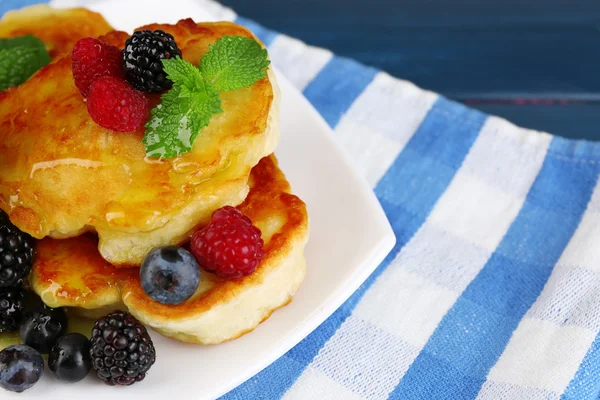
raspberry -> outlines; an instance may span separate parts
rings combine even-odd
[[[74,46],[72,52],[72,70],[76,86],[84,97],[88,96],[89,90],[93,81],[100,77],[107,76],[124,77],[124,72],[122,68],[122,63],[121,52],[117,47],[109,45],[93,37],[87,37],[79,40]]]
[[[262,259],[264,242],[261,237],[261,231],[253,225],[249,218],[233,207],[227,206],[213,212],[211,224],[194,234],[191,241],[191,250],[201,266],[220,277],[229,278],[236,278],[252,274]]]
[[[93,82],[89,92],[87,103],[88,112],[93,120],[99,125],[105,128],[121,132],[130,132],[135,131],[142,127],[148,116],[149,107],[147,97],[141,92],[128,85],[123,79],[107,76],[98,79]]]

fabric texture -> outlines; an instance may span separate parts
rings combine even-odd
[[[306,96],[334,130],[336,140],[348,152],[373,187],[397,235],[397,244],[388,257],[356,293],[314,332],[269,367],[222,398],[226,400],[265,399],[304,400],[423,399],[598,399],[600,392],[600,189],[597,184],[600,171],[600,144],[569,140],[517,127],[507,121],[481,113],[378,71],[264,28],[211,1],[199,0],[216,16],[246,25],[266,43],[275,66]],[[33,2],[29,0],[1,0],[0,13]]]

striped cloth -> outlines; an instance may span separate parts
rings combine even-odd
[[[235,20],[251,28],[268,46],[272,60],[321,113],[334,130],[337,141],[346,149],[373,187],[399,239],[391,254],[357,292],[313,333],[268,368],[222,398],[226,400],[267,399],[305,400],[416,399],[598,399],[600,391],[600,191],[597,183],[600,170],[600,144],[565,139],[516,127],[507,121],[480,113],[380,72],[264,28],[209,0],[198,0],[221,19]],[[35,0],[1,0],[0,13]]]

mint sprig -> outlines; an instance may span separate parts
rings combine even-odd
[[[218,91],[231,91],[240,89],[251,85],[266,76],[266,70],[270,63],[267,57],[267,51],[256,40],[238,36],[225,36],[216,41],[214,45],[209,46],[209,51],[202,59],[200,65],[200,69],[206,80],[213,84]]]
[[[250,86],[266,76],[266,71],[270,63],[267,57],[267,51],[255,40],[246,38],[225,36],[213,44],[200,63],[200,69],[181,58],[161,60],[168,78],[173,82],[173,88],[161,96],[161,103],[151,111],[152,117],[146,125],[146,131],[143,140],[148,157],[168,158],[180,155],[190,151],[196,138],[209,123],[213,116],[223,112],[219,92],[236,90]]]
[[[174,82],[174,87],[168,92],[161,96],[161,103],[151,111],[152,117],[146,125],[146,132],[143,139],[148,157],[170,158],[190,151],[194,141],[202,129],[208,125],[213,115],[222,112],[221,101],[218,93],[213,86],[205,82],[200,71],[191,64],[181,59],[174,59],[162,60],[167,77]]]

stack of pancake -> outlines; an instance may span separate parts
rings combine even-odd
[[[114,309],[126,309],[143,322],[164,335],[188,342],[210,344],[232,339],[252,330],[276,309],[288,303],[303,281],[306,268],[304,249],[308,236],[308,217],[304,203],[290,192],[290,187],[272,154],[279,140],[279,91],[272,71],[262,80],[248,88],[221,94],[223,113],[215,116],[194,142],[192,151],[172,159],[147,159],[142,139],[144,132],[117,133],[100,127],[91,120],[84,102],[72,79],[70,50],[80,37],[93,36],[122,49],[129,34],[113,30],[101,15],[83,9],[55,10],[46,6],[35,6],[7,14],[0,22],[0,38],[32,33],[45,42],[54,61],[23,84],[0,93],[0,207],[17,227],[40,240],[29,285],[50,307],[68,307],[71,312],[94,317]],[[150,249],[170,244],[185,245],[193,233],[207,224],[213,211],[225,205],[237,206],[263,233],[265,256],[256,271],[245,278],[226,280],[202,270],[200,287],[193,297],[180,305],[172,306],[157,303],[142,291],[139,279],[139,266]],[[187,18],[174,25],[152,24],[138,29],[162,30],[173,35],[186,60],[196,65],[216,40],[225,35],[255,37],[246,29],[230,22],[196,23]]]

